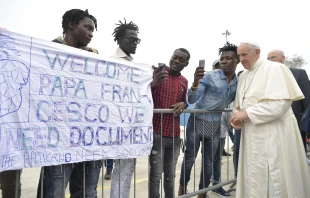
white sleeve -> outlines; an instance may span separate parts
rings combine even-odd
[[[263,100],[257,104],[245,110],[249,118],[254,125],[266,123],[278,119],[283,116],[285,112],[289,109],[293,101],[289,100]]]

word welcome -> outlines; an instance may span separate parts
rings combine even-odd
[[[4,30],[0,30],[0,84],[1,88],[0,97],[0,172],[8,170],[55,165],[93,160],[106,159],[136,158],[142,156],[149,155],[152,146],[153,136],[152,118],[153,114],[153,104],[150,86],[152,79],[152,67],[148,65],[105,58],[89,52],[67,47],[61,44],[57,44]]]

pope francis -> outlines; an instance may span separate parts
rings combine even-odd
[[[238,169],[236,198],[310,198],[310,176],[306,156],[300,134],[296,119],[292,111],[291,106],[292,102],[305,98],[288,67],[280,63],[263,60],[260,56],[260,48],[258,44],[254,42],[242,42],[238,48],[238,53],[241,63],[245,69],[239,79],[235,104],[236,111],[231,117],[231,123],[234,128],[243,130],[240,144],[239,165]]]

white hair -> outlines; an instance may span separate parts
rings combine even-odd
[[[251,49],[252,51],[256,51],[257,49],[261,49],[260,48],[259,44],[258,44],[254,42],[242,42],[239,44],[244,44],[248,45]]]

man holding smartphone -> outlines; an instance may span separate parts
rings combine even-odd
[[[209,186],[212,173],[212,165],[219,170],[214,170],[215,183],[219,183],[220,177],[220,171],[221,155],[219,149],[221,112],[216,113],[203,113],[191,114],[188,121],[186,132],[186,148],[181,170],[180,185],[178,195],[186,194],[186,188],[189,181],[190,180],[191,170],[198,152],[201,141],[202,147],[202,164],[200,178],[199,189],[207,188]],[[204,75],[204,67],[197,67],[194,76],[194,81],[188,93],[188,99],[190,104],[194,104],[192,109],[217,110],[222,110],[228,106],[235,98],[237,86],[237,78],[235,74],[236,67],[239,62],[239,58],[237,54],[237,46],[227,43],[223,47],[219,49],[220,59],[220,65],[221,69],[209,71]],[[231,196],[222,188],[213,191],[222,196]],[[206,197],[206,194],[202,194],[197,197],[202,198]]]
[[[153,119],[153,146],[150,157],[150,177],[149,198],[159,198],[160,181],[162,177],[162,173],[164,172],[164,178],[163,182],[165,194],[166,195],[162,197],[171,198],[175,197],[174,192],[174,183],[176,166],[180,152],[180,115],[187,106],[186,99],[186,95],[188,84],[186,78],[181,75],[181,71],[187,66],[190,58],[190,54],[185,48],[180,48],[175,50],[170,60],[169,67],[159,63],[159,67],[155,70],[154,79],[151,85],[154,104],[154,109],[173,109],[174,113],[154,114]]]

